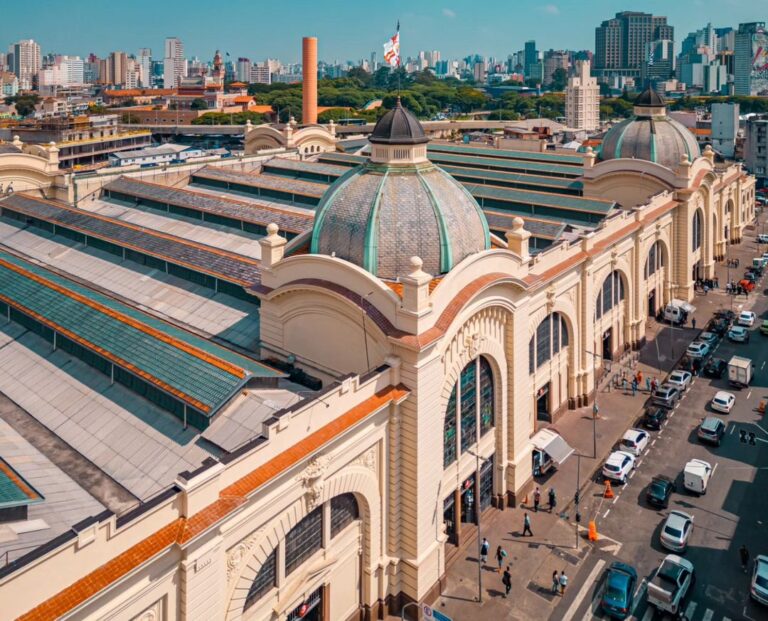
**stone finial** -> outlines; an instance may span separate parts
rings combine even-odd
[[[14,135],[13,138],[12,143],[15,147],[20,148],[22,147],[23,143],[18,135]]]
[[[703,152],[703,156],[711,163],[715,162],[714,161],[715,156],[715,152],[711,145],[706,145],[706,146]]]
[[[267,270],[283,259],[285,246],[288,240],[278,234],[279,230],[278,224],[273,223],[267,224],[267,236],[258,241],[261,247],[261,258],[262,266]]]
[[[245,125],[245,134],[248,134],[253,129],[253,125],[250,119],[248,119]]]
[[[597,158],[597,154],[596,154],[591,146],[588,146],[586,149],[585,155],[583,159],[584,168],[586,169],[594,167]]]
[[[689,178],[691,173],[691,167],[692,165],[687,155],[688,154],[682,154],[678,165],[677,172],[678,176],[685,178]]]
[[[332,118],[329,122],[329,131],[332,136],[336,136],[336,125],[333,119]]]
[[[411,272],[406,276],[401,278],[403,289],[403,306],[405,310],[417,313],[421,313],[429,309],[429,285],[432,280],[432,276],[422,270],[423,264],[423,260],[417,256],[410,257]]]
[[[524,229],[524,221],[519,217],[514,217],[512,225],[512,229],[507,231],[506,236],[508,250],[518,255],[524,263],[530,259],[529,250],[529,239],[531,236],[530,232]]]
[[[297,125],[297,122],[294,116],[290,116],[289,121],[289,126],[290,124],[293,128],[294,127]]]

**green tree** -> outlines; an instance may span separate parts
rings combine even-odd
[[[367,88],[372,85],[373,78],[371,74],[367,71],[361,67],[354,67],[348,71],[347,78],[357,80],[362,87]]]
[[[552,81],[551,84],[551,89],[555,91],[562,91],[566,87],[567,81],[567,71],[562,67],[555,69],[551,76]]]
[[[5,99],[5,103],[8,105],[15,105],[16,112],[21,116],[25,117],[33,113],[37,104],[39,103],[40,99],[38,95],[34,94],[19,94]]]
[[[195,98],[190,105],[191,110],[203,110],[208,109],[208,105],[205,99],[199,98]]]

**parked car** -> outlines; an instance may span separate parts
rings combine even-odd
[[[727,370],[727,363],[722,358],[710,358],[705,365],[703,369],[703,373],[706,377],[713,378],[722,378]]]
[[[768,606],[768,556],[764,555],[759,555],[755,557],[752,579],[750,589],[751,596],[757,601]]]
[[[677,615],[683,606],[686,597],[694,582],[694,566],[687,560],[679,556],[669,554],[662,562],[649,581],[647,588],[647,597],[648,603],[662,613],[668,613],[672,615]]]
[[[686,350],[686,354],[689,358],[696,359],[702,359],[707,357],[711,352],[711,347],[706,343],[698,341],[694,341],[688,346]]]
[[[653,403],[669,409],[673,408],[675,404],[680,398],[680,392],[678,388],[674,386],[665,383],[653,393],[652,402]]]
[[[748,280],[754,285],[755,285],[757,280],[757,276],[752,270],[752,268],[750,268],[744,272],[744,280]]]
[[[768,320],[764,320],[761,324],[759,329],[760,333],[764,335],[768,335]]]
[[[676,485],[672,479],[662,475],[654,476],[648,487],[646,493],[646,499],[649,504],[655,507],[662,508],[667,508],[671,494],[676,490]]]
[[[730,323],[732,323],[735,319],[736,315],[734,311],[729,309],[719,309],[714,312],[714,317],[719,319],[723,319]]]
[[[721,336],[725,335],[728,330],[730,326],[730,322],[726,319],[721,317],[713,317],[707,325],[706,327],[707,331],[717,335],[717,336]]]
[[[667,418],[667,410],[662,407],[650,407],[646,409],[642,419],[642,424],[645,428],[653,430],[659,430]]]
[[[663,547],[672,551],[679,552],[685,552],[691,534],[693,530],[693,516],[684,512],[678,510],[674,510],[670,512],[665,521],[660,534],[660,542]]]
[[[710,331],[703,331],[697,338],[697,340],[703,342],[707,343],[710,347],[710,348],[714,348],[718,341],[718,336]]]
[[[728,339],[733,342],[748,343],[750,336],[749,332],[746,327],[740,326],[734,326],[728,331],[727,335]]]
[[[720,447],[724,435],[726,426],[721,419],[711,416],[705,418],[699,426],[697,433],[699,440]]]
[[[626,431],[620,442],[620,450],[629,452],[636,456],[641,455],[647,447],[649,440],[649,434],[643,430],[633,428]]]
[[[682,394],[690,385],[692,379],[692,375],[690,372],[682,370],[676,370],[671,373],[666,382],[666,383],[677,387]]]
[[[751,311],[743,311],[739,313],[737,321],[738,325],[747,327],[751,327],[755,324],[756,317],[755,313]]]
[[[635,456],[629,452],[619,450],[611,453],[605,463],[602,469],[603,476],[608,479],[611,479],[625,484],[629,474],[635,466]]]
[[[729,414],[731,411],[735,402],[735,394],[725,391],[718,391],[713,398],[711,402],[711,406],[713,410],[727,414]]]
[[[611,618],[623,620],[630,615],[633,605],[633,601],[637,579],[637,572],[632,566],[619,562],[613,562],[608,569],[600,602],[601,609]]]
[[[685,489],[699,495],[706,494],[708,484],[713,472],[713,469],[710,463],[699,459],[691,459],[685,466],[683,472],[683,483]]]
[[[739,280],[738,285],[741,287],[747,292],[752,292],[755,288],[755,282],[747,278]]]

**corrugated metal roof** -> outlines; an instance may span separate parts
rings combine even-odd
[[[326,188],[326,184],[306,181],[271,175],[260,175],[228,170],[208,166],[192,174],[193,180],[209,179],[247,187],[276,191],[281,193],[302,195],[317,199],[321,198]]]
[[[484,209],[484,214],[488,223],[490,228],[501,231],[506,231],[512,229],[512,220],[516,217],[521,217],[524,222],[524,229],[529,232],[534,237],[549,239],[557,239],[566,227],[569,224],[561,221],[548,221],[541,219],[534,219],[521,214]]]
[[[579,192],[583,189],[583,182],[573,179],[532,175],[520,173],[481,169],[441,164],[441,168],[456,178],[463,181],[469,179],[481,179],[491,183],[508,184],[513,187],[518,184],[528,186],[542,187],[553,192],[564,190]]]
[[[79,344],[144,378],[210,416],[241,386],[251,378],[277,378],[283,376],[279,371],[173,326],[12,255],[0,251],[0,299],[71,338],[75,337]]]
[[[105,186],[105,190],[112,191],[206,213],[218,215],[263,226],[274,222],[284,231],[299,233],[312,228],[313,218],[310,214],[305,215],[265,206],[259,206],[232,198],[216,197],[201,192],[149,183],[126,177],[121,177]]]
[[[549,153],[545,152],[512,150],[457,145],[434,142],[428,145],[428,153],[439,152],[472,155],[492,157],[513,160],[522,160],[555,163],[570,165],[579,167],[583,166],[583,157],[575,155]]]
[[[350,167],[354,167],[367,161],[367,157],[363,156],[341,153],[326,153],[319,156],[319,161]]]
[[[538,207],[549,207],[588,214],[596,214],[603,217],[615,208],[616,203],[612,201],[549,193],[467,183],[463,183],[476,199],[487,199],[525,206]]]
[[[43,501],[43,496],[36,490],[14,469],[0,456],[0,508],[8,508],[32,504]]]
[[[0,210],[10,210],[80,232],[115,244],[122,247],[132,249],[190,269],[241,285],[252,285],[260,281],[259,261],[229,252],[140,227],[118,220],[69,207],[63,204],[16,193],[0,201]]]
[[[339,177],[345,173],[348,169],[344,166],[307,161],[290,160],[281,158],[274,158],[264,163],[262,167],[265,173],[272,169],[278,169],[284,171],[308,172],[335,177]]]
[[[581,168],[559,164],[534,161],[515,160],[487,157],[477,157],[461,154],[452,154],[437,152],[429,152],[428,156],[431,161],[440,164],[444,163],[471,167],[535,173],[574,178],[581,177],[584,172]]]

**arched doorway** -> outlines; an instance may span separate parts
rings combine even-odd
[[[553,414],[567,401],[568,355],[567,348],[570,342],[567,324],[564,316],[557,311],[546,316],[538,325],[534,334],[529,341],[529,368],[535,393],[534,404],[537,420],[548,422],[552,422]]]
[[[595,353],[599,353],[604,360],[612,360],[627,343],[627,332],[626,328],[628,320],[625,301],[626,295],[626,285],[623,274],[618,270],[613,270],[604,280],[597,295],[595,304],[596,348]]]
[[[647,301],[647,315],[650,317],[655,317],[664,304],[664,287],[667,276],[666,275],[667,258],[666,247],[661,240],[656,240],[651,246],[647,255],[644,268],[644,277],[646,285]]]
[[[704,231],[703,228],[703,216],[702,211],[699,207],[694,213],[691,226],[691,251],[694,257],[691,276],[694,281],[703,278],[703,274],[701,256],[701,250]]]

